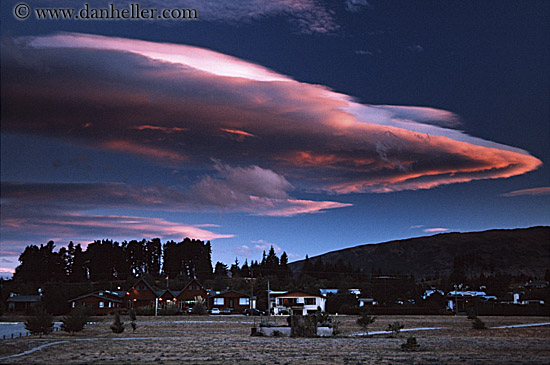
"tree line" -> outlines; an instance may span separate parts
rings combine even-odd
[[[257,278],[271,275],[282,278],[291,276],[287,255],[284,251],[279,259],[272,246],[268,253],[264,252],[261,261],[254,260],[249,264],[247,259],[241,266],[237,260],[229,267],[221,262],[217,262],[214,270],[211,256],[212,252],[211,243],[188,238],[178,242],[171,240],[163,244],[159,238],[118,242],[106,239],[93,241],[85,248],[72,242],[56,251],[54,242],[50,241],[46,244],[27,246],[19,258],[20,264],[15,270],[13,280],[31,283],[60,282],[73,282],[123,281],[144,276],[159,279],[163,278],[175,281],[184,281],[194,277],[203,282],[216,278],[235,277]]]

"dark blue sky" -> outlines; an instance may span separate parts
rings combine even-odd
[[[15,19],[13,9],[19,1],[2,1],[2,228],[0,266],[7,273],[17,265],[17,257],[27,244],[41,244],[53,238],[58,245],[104,238],[127,239],[159,236],[164,239],[182,239],[187,235],[213,240],[213,260],[258,259],[271,244],[295,259],[355,245],[444,232],[524,227],[550,224],[550,150],[549,1],[314,1],[290,2],[237,1],[223,7],[207,1],[176,2],[175,6],[149,1],[139,3],[145,7],[196,7],[199,21],[126,20],[98,21]],[[236,57],[246,71],[243,80],[217,72],[232,63],[220,54]],[[162,48],[159,43],[197,46],[217,53],[202,54],[194,48]],[[148,41],[145,45],[128,40],[113,41],[93,35]],[[47,5],[81,7],[80,3],[59,1]],[[69,39],[56,37],[61,32],[80,33]],[[196,57],[190,61],[174,61],[174,55]],[[250,63],[263,67],[257,79]],[[170,56],[150,56],[161,49]],[[32,10],[44,4],[27,1]],[[128,2],[116,2],[122,9]]]

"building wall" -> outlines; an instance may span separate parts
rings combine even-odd
[[[94,314],[108,314],[113,312],[121,308],[121,303],[111,301],[108,297],[102,298],[97,297],[93,296],[89,296],[91,297],[82,298],[71,302],[71,308],[83,307],[90,308],[94,309]]]
[[[217,308],[221,310],[226,309],[230,309],[234,312],[239,313],[243,312],[246,309],[250,308],[250,299],[248,296],[235,292],[229,292],[220,294],[210,298],[210,308]],[[223,299],[223,303],[221,303],[221,299]]]

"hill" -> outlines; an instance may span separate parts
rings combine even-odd
[[[546,270],[550,268],[550,227],[543,226],[523,229],[501,230],[492,230],[480,232],[460,233],[447,233],[375,244],[367,244],[330,252],[309,259],[314,263],[319,257],[325,263],[335,264],[340,259],[369,274],[374,271],[389,273],[414,274],[417,279],[429,278],[435,275],[447,276],[452,273],[455,258],[464,262],[466,273],[471,275],[488,274],[492,271],[496,273],[518,275],[525,275],[543,279]],[[296,275],[301,271],[304,260],[288,264]]]

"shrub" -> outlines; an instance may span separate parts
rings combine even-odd
[[[41,338],[43,334],[47,334],[53,331],[53,318],[42,306],[37,306],[34,310],[34,314],[26,320],[25,324],[25,328],[32,334],[39,334]]]
[[[118,334],[123,332],[124,330],[124,322],[122,322],[119,312],[115,312],[115,318],[113,323],[110,327],[113,332],[114,333]]]
[[[392,337],[396,337],[399,336],[401,329],[405,328],[403,327],[405,326],[398,321],[396,321],[388,325],[387,330],[392,332]]]
[[[68,315],[62,319],[61,329],[66,332],[68,332],[74,335],[75,332],[79,332],[83,330],[88,320],[88,316],[87,316],[82,308],[78,308],[74,310]]]
[[[136,312],[132,307],[129,311],[130,321],[131,319],[131,326],[134,333],[136,329],[137,327],[137,323],[136,325],[137,317]]]
[[[272,334],[273,337],[279,337],[281,336],[281,332],[277,330],[274,330]]]
[[[368,311],[362,311],[359,318],[358,318],[356,322],[366,333],[368,336],[368,327],[375,322],[376,318],[376,317],[369,315]]]
[[[473,320],[472,325],[473,329],[483,330],[487,328],[484,322],[477,317],[476,316]]]
[[[405,351],[414,351],[418,350],[420,346],[417,342],[416,338],[412,336],[411,336],[409,337],[408,337],[406,342],[402,344],[401,345],[401,349]]]
[[[293,315],[291,321],[291,337],[315,337],[317,332],[317,319],[315,315],[301,316]]]
[[[207,310],[205,305],[205,301],[201,296],[197,296],[196,298],[195,296],[195,303],[192,309],[192,313],[194,314],[201,315],[205,315],[207,314]]]

